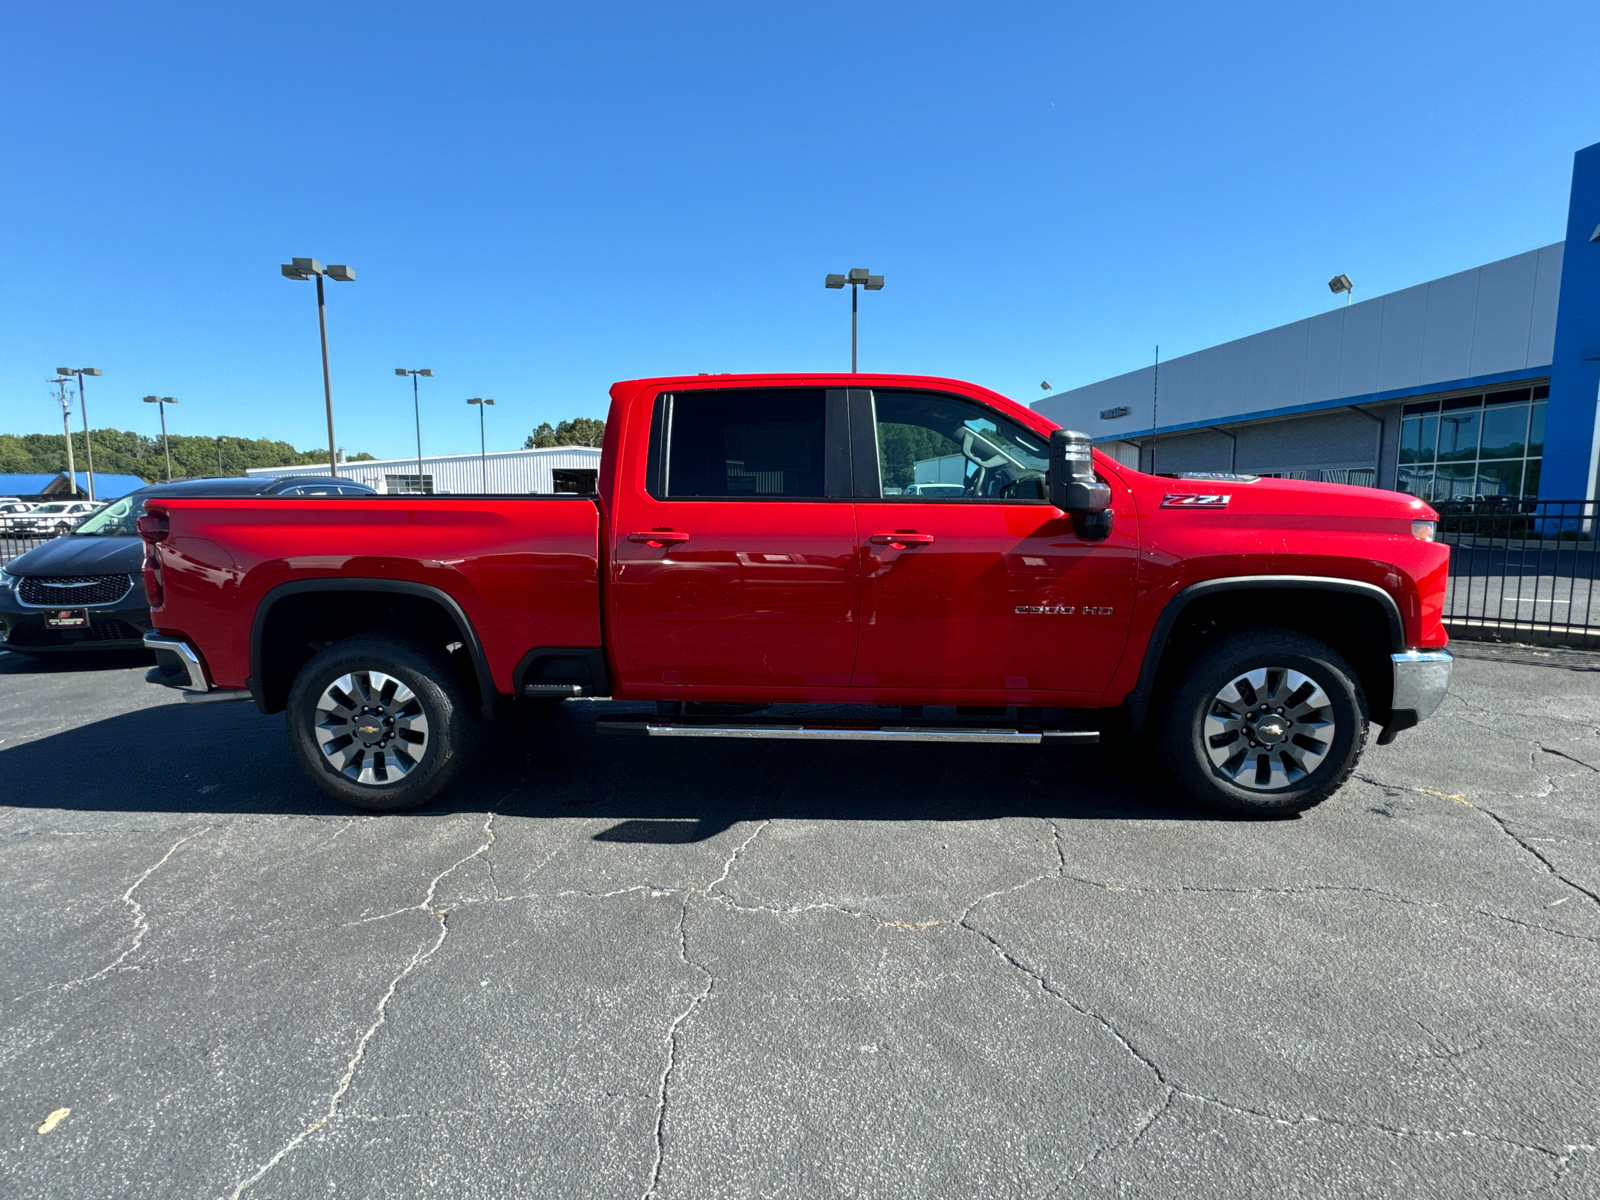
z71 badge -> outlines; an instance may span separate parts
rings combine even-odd
[[[1231,498],[1231,494],[1171,493],[1166,493],[1161,504],[1161,508],[1203,508],[1214,509],[1227,507]]]

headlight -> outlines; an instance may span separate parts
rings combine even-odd
[[[2,569],[0,569],[0,590],[14,589],[18,581],[18,577],[10,574]]]
[[[1430,542],[1435,540],[1436,528],[1436,522],[1431,520],[1412,520],[1411,529],[1413,536],[1421,540]]]

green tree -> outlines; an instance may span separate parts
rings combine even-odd
[[[561,446],[580,446],[597,447],[602,446],[606,422],[602,419],[577,417],[563,421],[553,427],[548,422],[540,423],[525,441],[524,448],[547,448]]]
[[[300,451],[287,442],[266,439],[173,435],[169,439],[174,477],[238,476],[255,467],[327,464],[326,450]],[[161,439],[123,430],[99,429],[92,431],[96,473],[135,475],[149,483],[165,479],[165,462]],[[66,441],[60,434],[0,434],[0,473],[54,473],[67,470]],[[73,452],[78,472],[86,471],[87,459],[82,431],[73,433]],[[370,454],[360,453],[354,459],[372,459]]]

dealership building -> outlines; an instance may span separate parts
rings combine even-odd
[[[1221,471],[1379,486],[1438,500],[1502,497],[1594,499],[1600,430],[1600,143],[1576,153],[1565,240],[1049,397],[1033,405],[1053,421],[1089,433],[1101,449],[1132,467],[1160,472]]]

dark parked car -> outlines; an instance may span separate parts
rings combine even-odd
[[[144,549],[135,524],[147,499],[165,496],[195,498],[261,496],[374,495],[375,491],[362,483],[325,476],[290,476],[270,479],[252,478],[201,479],[153,485],[136,491],[95,512],[74,531],[40,545],[0,567],[0,648],[31,655],[66,651],[140,648],[151,621],[140,577]]]

